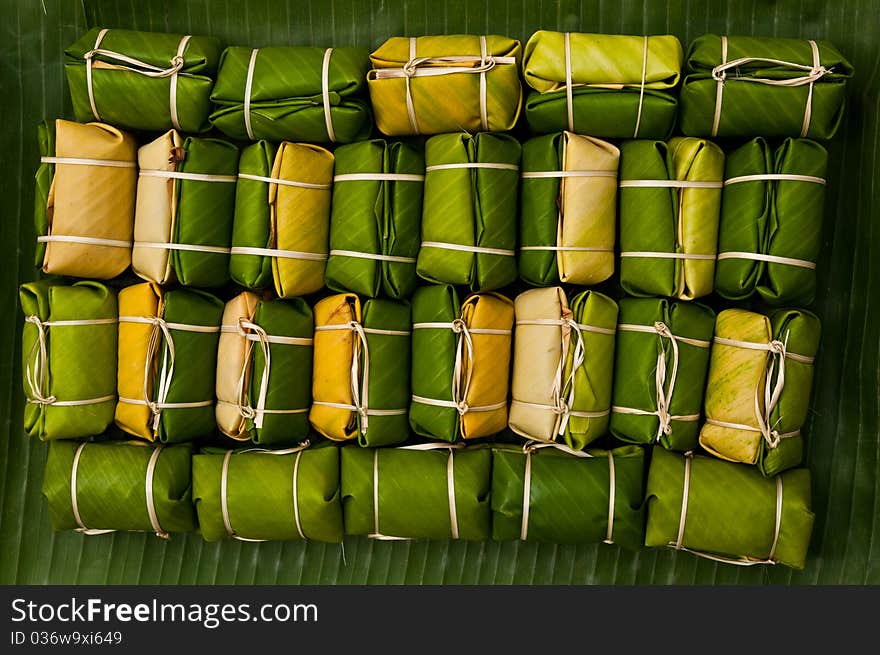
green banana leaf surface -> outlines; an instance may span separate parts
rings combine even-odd
[[[724,5],[704,0],[640,3],[591,3],[572,0],[532,3],[491,0],[482,4],[457,0],[424,4],[391,0],[379,4],[356,0],[296,0],[233,2],[217,0],[117,2],[106,0],[23,2],[0,0],[4,18],[0,85],[11,92],[3,99],[2,152],[0,244],[3,249],[0,373],[0,583],[359,584],[378,583],[717,584],[880,584],[880,512],[880,450],[876,369],[880,353],[880,287],[878,207],[872,185],[880,174],[880,78],[873,72],[880,50],[872,24],[877,20],[874,0],[841,2],[782,0],[773,3],[751,0]],[[824,144],[829,152],[824,219],[816,271],[816,302],[812,309],[822,320],[823,332],[806,423],[805,464],[810,470],[815,522],[802,572],[783,566],[731,567],[664,548],[629,551],[599,543],[574,545],[514,541],[382,541],[345,537],[345,559],[339,545],[311,541],[248,543],[232,540],[208,544],[199,534],[175,534],[168,542],[147,534],[121,532],[90,537],[69,531],[55,533],[40,490],[47,453],[46,444],[24,437],[20,362],[22,315],[15,309],[19,284],[34,280],[33,179],[40,153],[33,134],[40,119],[75,116],[64,73],[64,50],[94,27],[217,36],[223,43],[252,46],[293,45],[376,48],[391,36],[441,33],[506,34],[525,43],[536,30],[675,35],[685,47],[703,33],[815,38],[831,41],[858,72],[847,84],[848,101],[834,139]]]

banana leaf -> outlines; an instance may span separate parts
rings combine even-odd
[[[567,132],[528,139],[523,145],[520,191],[520,247],[518,265],[521,278],[531,284],[543,286],[564,282],[582,285],[594,285],[608,279],[614,271],[614,252],[616,225],[617,175],[619,150],[610,143]]]
[[[334,160],[333,154],[319,146],[282,142],[278,147],[264,140],[244,148],[239,164],[235,203],[230,262],[230,274],[233,280],[248,288],[259,289],[273,286],[280,298],[290,298],[318,291],[323,285],[327,258],[331,192]]]
[[[471,294],[460,304],[455,287],[442,285],[418,287],[412,298],[412,399],[409,415],[410,426],[419,435],[448,442],[490,436],[502,431],[507,425],[507,403],[514,307],[509,299],[497,293]]]
[[[715,314],[709,307],[693,302],[677,302],[664,299],[648,299],[624,298],[619,303],[620,311],[617,335],[612,412],[610,422],[610,432],[622,441],[645,444],[656,442],[671,450],[688,451],[696,448],[699,430],[699,423],[710,360],[710,348],[715,327]]]
[[[793,469],[771,479],[764,478],[755,468],[702,456],[681,455],[654,448],[647,484],[647,528],[645,545],[649,547],[672,547],[723,562],[732,561],[749,564],[778,563],[797,569],[804,568],[814,517],[811,507],[811,486],[809,469]]]
[[[492,537],[496,540],[521,539],[559,544],[572,543],[616,543],[630,550],[638,550],[644,542],[644,450],[636,446],[626,446],[612,450],[567,451],[551,446],[528,444],[524,447],[500,446],[493,448],[492,475]]]
[[[342,510],[339,487],[339,449],[325,444],[330,447],[294,448],[283,450],[248,449],[228,450],[207,447],[192,457],[193,498],[202,537],[207,541],[217,541],[230,538],[246,541],[285,540],[310,540],[322,542],[340,543],[343,536]]]
[[[218,340],[224,306],[220,300],[207,292],[191,289],[177,289],[166,291],[151,282],[123,288],[119,294],[119,336],[118,401],[115,418],[116,424],[125,432],[144,439],[169,443],[189,441],[212,433],[215,427],[214,411]]]
[[[533,133],[547,133],[567,129],[572,132],[606,138],[649,138],[663,139],[669,136],[676,119],[677,99],[674,90],[680,78],[683,55],[681,42],[673,35],[643,36],[608,34],[591,34],[538,30],[529,38],[524,50],[523,75],[527,84],[535,90],[526,97],[525,117]]]
[[[355,294],[346,293],[327,297],[317,303],[314,309],[315,325],[312,403],[309,419],[313,427],[324,436],[335,441],[345,441],[356,437],[360,446],[382,446],[404,442],[409,435],[407,419],[410,381],[411,318],[409,304],[381,299],[370,299],[362,302]]]
[[[356,48],[276,47],[255,48],[232,46],[225,49],[221,55],[217,79],[210,96],[215,108],[210,117],[211,125],[235,139],[347,143],[369,137],[371,127],[369,106],[363,96],[369,61],[366,50]]]
[[[469,541],[485,541],[491,537],[491,512],[490,502],[492,450],[482,446],[461,448],[448,444],[423,444],[397,448],[362,448],[347,446],[341,449],[341,485],[345,532],[350,535],[366,535],[377,540],[422,539],[459,539]]]
[[[209,127],[210,95],[221,49],[219,40],[210,36],[198,36],[93,27],[66,50],[65,68],[76,120],[80,122],[102,121],[124,128],[158,131],[174,128],[186,132],[205,132]]]
[[[642,140],[623,142],[621,149],[620,180],[620,211],[621,285],[628,293],[638,296],[658,295],[690,300],[708,295],[713,288],[724,163],[724,152],[710,141],[686,137],[674,137],[667,142]]]
[[[490,291],[511,284],[518,276],[515,258],[516,236],[517,188],[521,146],[513,137],[502,134],[480,133],[473,136],[459,133],[433,136],[426,143],[426,173],[422,222],[422,240],[417,263],[417,273],[429,282],[466,285],[473,291]]]
[[[112,423],[116,398],[117,326],[117,293],[99,282],[81,281],[68,286],[55,277],[21,285],[19,294],[22,311],[25,317],[22,339],[22,356],[23,386],[26,400],[24,411],[24,428],[27,435],[44,440],[80,438],[101,434]]]
[[[34,212],[37,239],[36,264],[44,273],[89,278],[110,279],[124,272],[131,265],[131,247],[137,174],[136,144],[132,136],[109,125],[96,123],[84,125],[58,119],[39,123],[38,129],[41,163],[36,174]]]
[[[519,41],[505,36],[460,34],[413,37],[391,37],[370,55],[373,68],[368,74],[367,81],[376,123],[380,131],[391,136],[456,132],[504,132],[514,127],[520,112],[522,93],[519,77],[521,46]]]
[[[425,170],[423,151],[407,144],[376,139],[338,147],[335,152],[335,171],[330,226],[330,252],[325,275],[326,286],[338,292],[351,291],[368,297],[387,296],[393,299],[402,299],[411,295],[416,286],[416,257],[419,250],[422,201]]]
[[[874,300],[878,286],[875,180],[878,176],[876,105],[879,79],[870,74],[879,52],[869,21],[876,3],[867,0],[802,2],[794,0],[719,4],[702,0],[627,4],[574,2],[514,3],[491,0],[479,8],[470,3],[338,0],[332,3],[268,2],[233,3],[217,0],[115,2],[106,0],[19,2],[0,0],[6,10],[6,36],[1,43],[0,85],[8,90],[0,141],[3,147],[0,237],[4,266],[0,268],[0,290],[5,300],[0,341],[0,395],[0,423],[8,427],[0,438],[0,582],[7,584],[327,584],[480,584],[859,585],[880,583],[880,567],[875,565],[880,515],[876,510],[880,481],[876,473],[880,453],[866,436],[880,431],[876,399],[865,381],[874,379],[880,341],[880,322]],[[239,542],[207,543],[197,534],[175,536],[169,543],[146,534],[121,533],[89,538],[73,533],[53,533],[40,488],[47,448],[36,439],[26,439],[21,431],[24,396],[20,388],[21,315],[14,310],[19,284],[34,279],[33,180],[40,152],[32,134],[42,116],[74,118],[63,72],[63,49],[94,25],[146,30],[216,34],[228,43],[256,45],[348,45],[372,49],[392,34],[504,32],[525,43],[533,31],[590,29],[631,34],[674,34],[685,44],[700,33],[797,36],[831,40],[859,71],[847,85],[848,107],[829,150],[827,212],[817,270],[817,297],[812,310],[823,319],[822,354],[816,362],[815,383],[805,433],[832,437],[809,439],[804,462],[811,468],[816,522],[804,569],[726,566],[667,549],[645,549],[637,553],[601,545],[559,545],[515,541],[472,543],[450,541],[374,542],[352,536],[345,539],[345,559],[339,546],[310,542],[251,544]]]
[[[512,431],[526,438],[546,442],[555,442],[561,435],[569,447],[579,450],[606,433],[610,411],[615,339],[618,309],[615,301],[595,291],[584,291],[573,298],[570,306],[562,287],[527,290],[516,297],[514,305],[516,318],[509,426]]]
[[[815,263],[820,253],[828,153],[821,144],[807,139],[787,139],[774,151],[764,139],[759,137],[748,142],[727,155],[714,288],[722,297],[739,300],[756,293],[769,304],[803,306],[813,303],[816,286]]]
[[[262,298],[251,292],[243,292],[226,303],[219,337],[216,376],[216,413],[217,425],[221,432],[234,439],[264,445],[290,444],[304,440],[309,434],[308,412],[310,407],[313,339],[313,313],[307,303],[301,298],[287,300]]]
[[[821,40],[704,34],[692,41],[686,59],[686,74],[681,92],[680,128],[684,134],[692,136],[771,137],[805,137],[827,140],[834,135],[844,115],[846,84],[853,74],[853,68],[832,43]]]
[[[712,454],[728,460],[757,465],[764,475],[771,476],[802,463],[804,447],[800,428],[806,423],[813,377],[813,362],[819,346],[820,320],[808,310],[789,309],[777,310],[770,317],[740,309],[729,309],[718,314],[708,377],[705,405],[706,422],[700,432],[699,444]]]
[[[151,532],[167,540],[170,533],[189,532],[196,528],[192,499],[191,468],[191,449],[189,445],[152,446],[143,442],[66,442],[58,441],[49,446],[42,488],[46,500],[52,525],[55,530],[75,530],[89,536],[115,530]]]
[[[235,186],[239,155],[237,147],[228,142],[213,138],[183,137],[173,129],[138,150],[138,161],[140,165],[134,227],[134,245],[132,255],[132,270],[147,281],[164,284],[176,281],[183,285],[214,287],[223,285],[228,279],[229,254],[235,201]]]

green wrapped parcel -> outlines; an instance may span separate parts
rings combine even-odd
[[[244,541],[285,540],[309,540],[333,543],[341,542],[343,534],[342,510],[339,491],[339,449],[325,442],[318,446],[308,447],[308,443],[286,450],[269,450],[254,448],[231,450],[208,448],[193,456],[193,498],[202,535],[207,542],[233,538]]]
[[[346,446],[341,449],[342,498],[346,534],[367,536],[377,539],[458,539],[470,541],[485,541],[491,537],[490,495],[492,452],[483,446],[469,447],[433,443],[395,448],[361,448],[357,446]]]
[[[187,445],[164,446],[138,442],[80,442],[57,441],[50,444],[41,491],[47,500],[51,522],[55,530],[74,530],[90,535],[116,531],[132,531],[151,532],[167,540],[169,533],[190,532],[196,527],[191,494],[191,447]]]
[[[644,484],[644,450],[637,446],[626,446],[612,450],[573,451],[566,448],[533,442],[523,447],[497,446],[493,450],[492,497],[493,525],[493,540],[516,539],[554,543],[616,543],[632,550],[640,549],[644,538],[643,488]]]
[[[78,122],[100,121],[124,128],[153,131],[177,130],[190,133],[206,132],[210,127],[208,117],[211,110],[210,97],[221,51],[220,41],[213,37],[103,28],[94,27],[65,50],[65,70],[73,104],[74,114]]]
[[[647,527],[645,545],[649,547],[669,547],[690,552],[716,561],[743,564],[779,563],[797,569],[803,569],[814,521],[811,505],[810,472],[806,469],[794,469],[772,478],[765,478],[753,467],[721,461],[710,457],[677,454],[654,448],[647,484]]]
[[[342,146],[336,149],[329,237],[330,249],[325,276],[327,286],[337,291],[350,291],[369,297],[386,296],[393,299],[402,299],[411,295],[417,285],[416,260],[420,246],[421,211],[425,172],[424,153],[409,144],[376,139]]]
[[[657,441],[666,449],[682,451],[693,449],[696,445],[716,315],[710,308],[699,303],[650,298],[624,298],[619,303],[620,311],[617,332],[616,355],[610,426],[613,435],[625,442],[647,444]]]
[[[118,313],[116,292],[97,281],[83,281],[68,286],[61,278],[50,278],[20,285],[19,297],[25,319],[22,334],[22,366],[25,397],[24,426],[27,434],[45,440],[78,438],[101,434],[112,423],[116,404],[117,332]]]
[[[220,58],[217,80],[211,93],[214,110],[210,117],[211,125],[234,139],[347,143],[369,137],[372,125],[369,104],[365,97],[369,56],[366,50],[348,47],[326,48],[303,46],[278,46],[259,48],[233,46],[225,48]]]
[[[688,136],[723,137],[804,137],[829,140],[836,132],[844,113],[847,80],[853,76],[853,68],[833,44],[826,41],[786,38],[705,34],[698,37],[691,43],[686,59],[686,74],[680,96],[681,112],[679,124],[682,132]]]
[[[805,306],[813,302],[816,286],[815,270],[821,244],[825,197],[826,171],[828,155],[824,147],[813,140],[788,138],[775,149],[759,136],[727,154],[714,288],[722,297],[738,300],[757,294],[765,301],[773,305]]]

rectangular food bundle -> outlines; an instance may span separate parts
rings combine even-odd
[[[803,458],[803,440],[801,429],[807,418],[813,377],[813,362],[817,352],[821,328],[819,319],[807,310],[781,309],[768,316],[740,309],[731,309],[718,313],[705,401],[706,422],[701,429],[699,443],[710,453],[731,461],[756,464],[763,474],[769,476],[800,464]]]
[[[568,132],[532,138],[523,144],[520,192],[520,225],[519,272],[522,279],[531,284],[542,286],[564,282],[582,285],[594,285],[607,279],[614,273],[614,250],[616,229],[618,149],[610,143]]]
[[[184,137],[175,130],[171,130],[138,150],[139,173],[134,228],[133,271],[147,281],[164,284],[176,281],[183,285],[218,287],[228,280],[229,251],[235,202],[235,185],[238,168],[239,152],[233,144],[214,138]]]
[[[421,248],[418,255],[417,272],[423,278],[432,282],[469,286],[472,291],[486,291],[497,289],[513,282],[517,276],[516,252],[517,200],[521,146],[517,140],[505,134],[479,133],[473,136],[463,133],[432,136],[426,143],[426,174],[422,220]]]
[[[617,335],[612,411],[610,423],[611,434],[624,441],[643,444],[657,442],[667,449],[685,451],[696,448],[716,315],[709,307],[693,302],[679,302],[654,298],[624,298],[619,303],[620,311]]]
[[[606,433],[609,419],[618,307],[613,300],[597,292],[588,290],[573,297],[570,305],[562,287],[527,290],[516,297],[514,305],[516,320],[509,426],[512,431],[528,439],[551,443],[563,439],[569,447],[579,450]]]
[[[680,126],[683,133],[690,136],[771,137],[805,137],[827,140],[834,135],[843,117],[847,80],[853,76],[853,68],[833,45],[827,41],[753,36],[723,36],[705,33],[691,43],[686,60],[686,74],[682,88]]]
[[[340,498],[339,449],[329,445],[310,447],[305,443],[297,447],[281,450],[253,448],[237,450],[206,448],[192,457],[193,498],[202,536],[207,541],[217,541],[230,538],[249,542],[272,540],[303,540],[340,543],[343,537],[342,507]]]
[[[189,441],[212,433],[216,426],[214,413],[218,342],[224,305],[220,300],[207,292],[191,289],[177,289],[166,291],[151,282],[127,287],[119,292],[118,402],[114,419],[121,429],[140,438],[168,443]]]
[[[540,30],[532,35],[525,46],[522,76],[533,90],[527,97],[525,107],[526,118],[533,133],[546,133],[564,130],[608,138],[666,138],[671,132],[677,115],[677,100],[675,90],[680,78],[683,55],[682,47],[676,36],[666,35],[649,36],[571,33]]]
[[[39,123],[38,130],[41,163],[35,175],[35,229],[37,236],[36,263],[44,273],[102,279],[110,279],[124,272],[130,266],[137,177],[137,146],[132,136],[112,126],[98,123],[82,124],[59,119]]]
[[[816,285],[815,270],[821,244],[828,154],[824,147],[815,141],[789,138],[775,149],[759,136],[727,154],[714,288],[723,297],[738,300],[757,294],[768,303],[775,305],[808,305],[814,300]]]
[[[314,306],[315,327],[312,390],[313,399],[309,419],[314,429],[329,439],[343,441],[356,438],[361,446],[381,446],[403,442],[410,435],[407,420],[410,388],[411,317],[409,304],[381,299],[361,300],[356,294],[344,293],[326,297]]]
[[[514,540],[560,543],[614,543],[636,551],[644,541],[644,450],[637,446],[626,446],[612,450],[574,451],[557,444],[539,444],[532,442],[522,447],[500,446],[493,448],[492,480],[492,535],[494,540]]]
[[[766,478],[752,467],[724,462],[710,457],[674,454],[655,447],[652,457],[646,490],[647,526],[645,545],[649,547],[668,547],[689,552],[718,562],[745,565],[778,563],[796,569],[803,569],[814,521],[811,505],[810,472],[806,469],[792,469],[773,478]]]
[[[658,295],[690,300],[707,295],[713,290],[714,274],[724,170],[724,153],[717,145],[707,140],[685,137],[674,137],[667,142],[642,140],[624,142],[621,149],[620,196],[621,285],[628,293],[638,296]]]
[[[485,541],[491,537],[491,513],[490,500],[492,451],[485,447],[460,447],[456,445],[431,443],[404,447],[367,449],[350,446],[341,448],[341,484],[345,531],[348,535],[362,535],[382,540],[419,539]]]
[[[380,131],[391,136],[464,132],[503,132],[513,128],[520,113],[522,92],[519,76],[521,45],[518,40],[496,35],[434,35],[417,37],[391,37],[370,55],[373,69],[369,71],[367,79],[375,120]]]
[[[50,444],[41,490],[47,501],[52,526],[56,530],[73,530],[89,535],[120,531],[152,532],[167,540],[171,533],[191,532],[196,526],[192,502],[191,447],[187,444],[169,446],[148,444],[143,442],[58,442]]]
[[[242,292],[226,303],[223,314],[218,349],[216,379],[216,419],[219,430],[233,439],[264,445],[282,444],[303,441],[309,434],[308,412],[311,404],[313,329],[313,312],[304,299],[263,299],[251,292]]]
[[[117,341],[117,295],[115,291],[96,281],[81,281],[68,285],[57,277],[23,284],[18,291],[25,320],[22,335],[22,367],[25,398],[24,427],[27,434],[45,440],[80,438],[101,434],[112,423],[116,397]]]
[[[472,294],[460,303],[455,287],[442,285],[418,287],[412,299],[412,393],[409,417],[411,427],[419,435],[448,442],[490,436],[504,430],[507,425],[507,403],[514,305],[508,298],[496,293]]]
[[[235,195],[229,267],[230,276],[236,282],[250,289],[274,288],[279,297],[289,298],[315,292],[324,287],[324,275],[328,253],[328,240],[334,155],[320,146],[283,142],[277,146],[264,140],[244,148],[240,157]]]
[[[348,143],[369,137],[372,125],[368,103],[363,97],[369,62],[367,51],[359,48],[326,48],[302,46],[280,46],[257,48],[233,46],[226,48],[220,57],[219,68],[211,96],[215,108],[209,119],[215,128],[236,139]]]
[[[335,170],[329,235],[330,249],[325,275],[326,285],[336,291],[350,291],[369,297],[385,296],[399,300],[410,295],[417,285],[416,260],[420,246],[420,229],[425,170],[424,153],[410,144],[375,139],[342,146],[335,150]]]
[[[65,70],[76,120],[83,123],[95,120],[124,128],[153,131],[176,130],[199,133],[209,130],[208,116],[211,110],[210,98],[221,50],[220,41],[213,37],[171,34],[94,27],[66,49]]]

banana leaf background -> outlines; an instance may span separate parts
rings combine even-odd
[[[159,1],[0,0],[0,204],[0,530],[0,583],[287,584],[441,583],[684,584],[880,584],[880,457],[878,422],[880,319],[880,125],[880,4],[875,0],[690,1],[576,0],[434,0],[369,2],[356,0],[229,0]],[[518,543],[382,542],[348,538],[343,547],[310,543],[205,543],[198,534],[176,536],[168,543],[140,533],[92,537],[52,531],[40,487],[47,447],[23,434],[20,356],[21,317],[17,305],[17,285],[36,277],[32,220],[33,174],[39,161],[34,127],[42,117],[73,116],[63,73],[63,50],[91,26],[217,35],[228,44],[255,45],[297,44],[376,47],[389,36],[440,33],[500,33],[526,40],[535,29],[620,33],[672,33],[686,44],[704,32],[831,39],[855,67],[848,114],[831,144],[823,252],[818,267],[817,312],[823,320],[823,335],[806,434],[817,518],[805,571],[796,573],[781,566],[744,568],[719,564],[666,550],[629,553],[604,545],[574,547]]]

